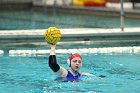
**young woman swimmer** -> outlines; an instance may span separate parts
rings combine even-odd
[[[49,45],[51,46],[49,60],[49,66],[54,72],[58,73],[59,76],[60,77],[55,80],[62,81],[79,81],[81,76],[85,75],[88,76],[86,75],[91,76],[95,76],[89,73],[82,73],[77,71],[81,68],[82,64],[82,58],[78,53],[72,54],[70,55],[67,61],[70,68],[69,69],[69,70],[66,69],[58,65],[55,52],[56,45]]]

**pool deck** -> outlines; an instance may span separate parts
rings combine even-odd
[[[44,0],[33,0],[33,2],[23,3],[6,3],[8,2],[4,3],[5,2],[1,3],[0,4],[0,10],[24,10],[22,9],[28,10],[32,10],[46,12],[55,12],[53,11],[57,12],[68,13],[74,14],[89,15],[103,16],[116,17],[120,17],[121,5],[120,3],[107,2],[107,3],[105,7],[91,7],[79,6],[67,5],[63,4],[54,6],[54,4],[50,4],[45,0],[45,3]],[[124,14],[125,18],[135,18],[140,19],[140,5],[137,5],[137,8],[133,9],[132,7],[132,3],[130,2],[124,2],[123,4],[124,10]],[[53,3],[53,0],[52,1]]]
[[[77,28],[73,29],[60,29],[62,34],[62,38],[61,41],[89,41],[93,40],[96,41],[101,41],[105,40],[105,41],[109,40],[113,41],[111,40],[121,40],[138,41],[136,40],[140,41],[140,28],[124,28],[124,32],[123,30],[122,32],[120,28],[109,29],[93,28]],[[37,30],[1,30],[0,33],[0,41],[2,44],[7,43],[16,43],[20,42],[18,43],[25,42],[44,42],[44,35],[43,37],[45,30],[46,29],[39,29]]]
[[[121,4],[119,3],[108,3],[107,2],[106,7],[91,7],[75,6],[70,6],[60,5],[53,7],[55,6],[49,5],[45,5],[44,7],[44,4],[40,4],[34,5],[33,9],[32,7],[33,10],[42,11],[49,11],[53,12],[53,11],[57,12],[70,13],[75,14],[79,14],[84,15],[82,14],[89,15],[105,16],[113,17],[112,16],[116,17],[120,16],[121,8]],[[140,12],[139,8],[137,9],[133,9],[132,7],[132,3],[128,2],[124,2],[126,3],[123,3],[124,7],[124,12],[125,18],[135,18],[140,19]]]

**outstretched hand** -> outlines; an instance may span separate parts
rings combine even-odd
[[[50,47],[56,47],[56,43],[55,45],[51,44],[50,43]]]

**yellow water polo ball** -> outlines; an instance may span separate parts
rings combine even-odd
[[[61,31],[56,27],[49,27],[49,28],[45,30],[45,32],[44,36],[46,41],[50,44],[51,44],[55,45],[61,38]]]

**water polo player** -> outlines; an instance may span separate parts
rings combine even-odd
[[[56,45],[51,45],[49,60],[49,67],[55,72],[56,72],[59,78],[56,79],[58,80],[62,80],[63,77],[63,81],[79,81],[81,76],[86,75],[93,75],[89,73],[83,73],[79,72],[80,67],[81,69],[82,63],[82,58],[78,53],[74,54],[71,54],[68,59],[67,61],[70,68],[69,69],[69,70],[66,69],[58,65],[55,52]]]

